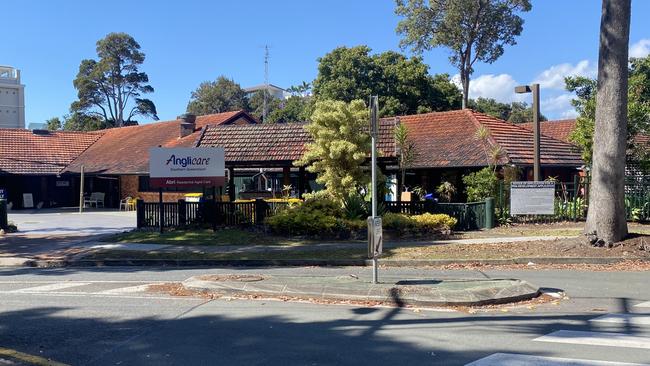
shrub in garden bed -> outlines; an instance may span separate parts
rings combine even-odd
[[[457,223],[457,219],[445,214],[432,214],[428,213],[410,216],[402,214],[390,213],[383,216],[383,226],[389,236],[395,236],[396,238],[409,237],[434,236],[448,236],[451,230]]]

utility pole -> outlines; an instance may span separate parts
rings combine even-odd
[[[382,218],[377,216],[377,197],[376,146],[376,142],[379,132],[378,109],[378,96],[370,96],[370,111],[371,123],[370,127],[371,143],[371,204],[372,206],[371,215],[368,219],[368,254],[372,259],[372,284],[378,283],[378,258],[382,251],[383,247]]]
[[[267,96],[269,92],[268,90],[269,88],[269,71],[268,67],[269,55],[269,48],[267,44],[265,47],[265,56],[264,60],[265,68],[265,74],[264,79],[265,85],[263,97],[263,116],[262,121],[264,124],[267,120]]]

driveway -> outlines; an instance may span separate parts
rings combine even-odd
[[[110,211],[106,210],[85,212],[80,214],[75,210],[53,209],[44,209],[37,211],[14,211],[9,213],[8,217],[9,221],[17,225],[20,234],[27,236],[90,236],[104,234],[115,233],[133,229],[136,225],[136,215],[135,211],[123,212],[125,211]]]

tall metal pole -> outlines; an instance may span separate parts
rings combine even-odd
[[[541,179],[540,150],[540,122],[539,118],[540,114],[540,98],[539,91],[540,89],[539,84],[532,84],[533,104],[532,108],[533,116],[533,123],[534,145],[534,181],[540,181]]]
[[[373,221],[377,215],[377,199],[376,168],[376,141],[378,130],[378,96],[372,96],[371,99],[371,172],[371,199],[372,211],[371,213]],[[374,284],[378,283],[378,270],[377,255],[375,250],[373,250],[373,256],[372,260],[373,266],[373,274],[372,283]]]
[[[84,195],[83,197],[84,191],[84,167],[82,164],[80,172],[80,184],[79,203],[79,213],[83,213],[84,201]]]

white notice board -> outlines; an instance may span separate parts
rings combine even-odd
[[[537,182],[521,181],[511,182],[510,195],[510,215],[550,215],[554,214],[555,182],[541,181]]]

